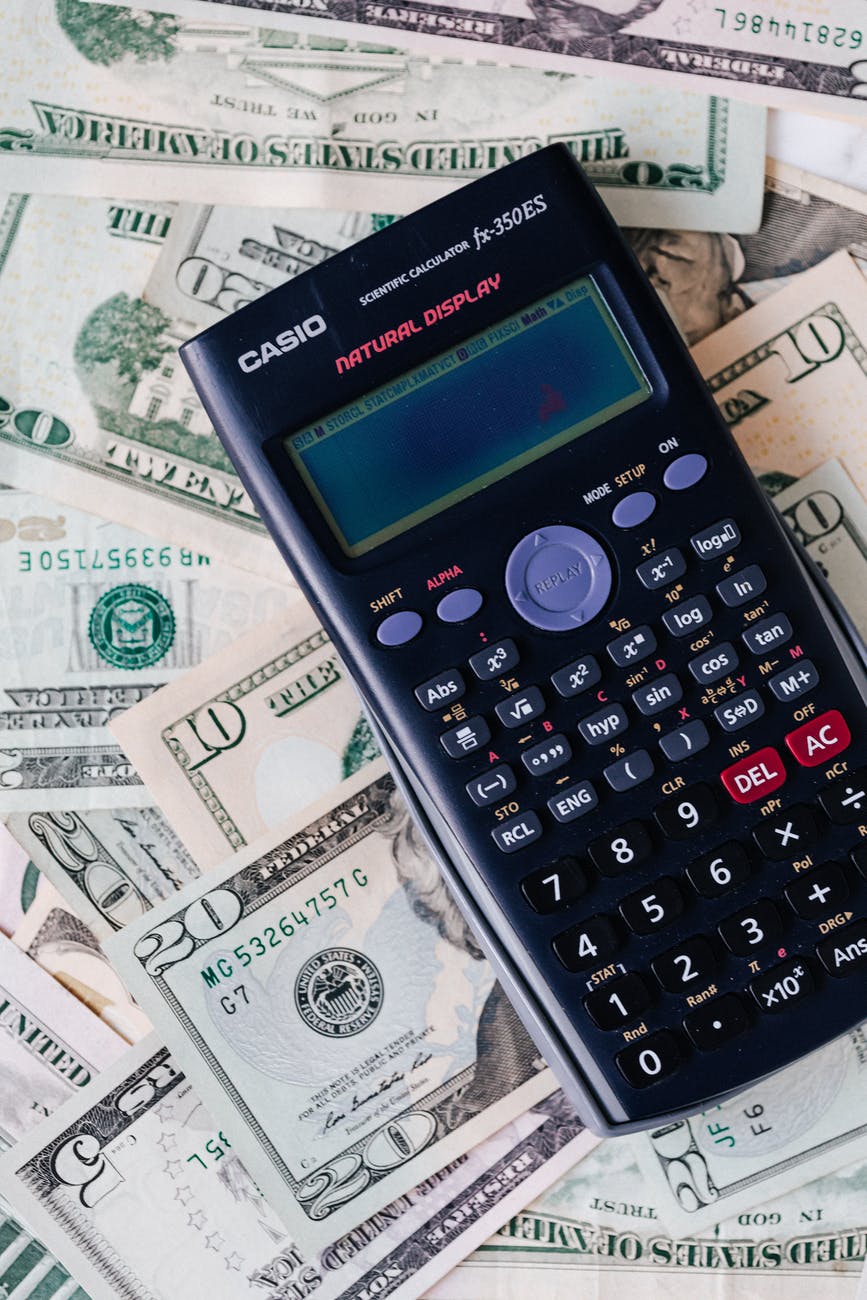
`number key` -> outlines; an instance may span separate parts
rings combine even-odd
[[[651,999],[646,985],[639,975],[631,972],[612,980],[588,994],[584,999],[584,1005],[590,1017],[598,1028],[605,1030],[619,1029],[630,1020],[639,1015],[650,1005]]]
[[[546,914],[568,907],[585,893],[587,888],[586,877],[575,857],[567,856],[549,864],[526,877],[521,883],[521,889],[526,899],[536,912]]]
[[[739,956],[750,956],[759,949],[766,946],[779,943],[783,933],[782,922],[778,911],[771,899],[760,899],[750,907],[733,915],[721,922],[718,928],[720,936],[731,952]]]
[[[675,1072],[681,1061],[681,1055],[675,1035],[666,1029],[642,1038],[619,1052],[615,1058],[618,1067],[626,1080],[632,1087],[642,1088],[655,1083]]]
[[[604,965],[621,947],[620,939],[609,917],[602,915],[595,915],[559,934],[553,939],[553,949],[561,962],[570,972],[577,972],[596,966]]]
[[[615,876],[631,870],[650,857],[652,850],[651,840],[643,824],[638,821],[630,821],[591,842],[588,846],[588,852],[594,864],[603,876]]]
[[[675,921],[684,911],[683,897],[674,880],[669,877],[662,877],[623,899],[620,905],[621,914],[633,932],[640,935],[650,934],[664,928]]]
[[[697,859],[687,867],[686,873],[691,883],[698,893],[706,898],[718,897],[734,889],[750,876],[750,864],[746,852],[739,843],[732,841],[719,846],[713,851]]]
[[[677,840],[686,839],[698,834],[717,820],[719,810],[716,799],[710,787],[705,784],[697,784],[666,800],[654,810],[654,816],[661,830],[670,838]]]
[[[716,970],[717,964],[711,944],[702,936],[694,936],[654,959],[650,964],[654,974],[664,989],[673,993],[688,993],[708,982]]]

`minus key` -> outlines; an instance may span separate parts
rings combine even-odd
[[[517,784],[514,772],[507,764],[501,764],[486,771],[466,784],[466,791],[476,806],[483,807],[498,801],[513,792]]]

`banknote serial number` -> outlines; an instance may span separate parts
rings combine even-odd
[[[82,547],[73,548],[63,547],[55,551],[45,549],[37,551],[19,550],[19,572],[112,571],[171,567],[177,565],[188,568],[210,566],[210,558],[186,548],[166,546],[158,548],[147,546],[111,547],[106,549]],[[0,520],[0,530],[4,521]]]
[[[779,19],[761,11],[728,10],[717,6],[713,11],[720,16],[722,29],[793,40],[799,39],[808,44],[829,45],[836,48],[859,49],[864,41],[861,29],[818,23],[814,21]]]
[[[350,894],[369,885],[369,878],[359,867],[352,869],[349,877],[339,877],[308,899],[277,919],[273,925],[264,926],[259,934],[255,934],[233,948],[232,952],[240,968],[245,968],[283,944],[284,940],[291,939],[298,929],[338,906],[338,897],[348,898]],[[200,971],[207,987],[214,987],[236,975],[236,967],[229,958],[221,956]],[[223,1003],[228,1014],[233,1014],[236,1007]]]

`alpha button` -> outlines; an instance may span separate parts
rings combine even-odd
[[[535,627],[551,631],[573,630],[597,616],[607,601],[613,581],[611,564],[601,545],[589,534],[580,529],[565,525],[552,525],[527,534],[512,550],[506,565],[505,584],[509,599],[520,616]]]

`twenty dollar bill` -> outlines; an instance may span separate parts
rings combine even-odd
[[[318,1253],[301,1250],[234,1153],[231,1134],[217,1126],[175,1058],[152,1037],[126,1055],[83,1095],[44,1124],[0,1163],[0,1176],[15,1206],[33,1222],[97,1300],[209,1300],[236,1300],[268,1294],[276,1300],[301,1300],[314,1292],[319,1300],[356,1300],[367,1295],[384,1300],[412,1300],[597,1144],[584,1130],[557,1093],[492,1136],[468,1155],[416,1188],[348,1237],[337,1237]]]
[[[167,1042],[182,1054],[196,1087],[219,1121],[230,1126],[242,1158],[299,1243],[313,1247],[331,1241],[480,1141],[552,1090],[553,1082],[467,930],[381,760],[346,781],[283,833],[271,833],[118,934],[106,944],[110,957]]]

